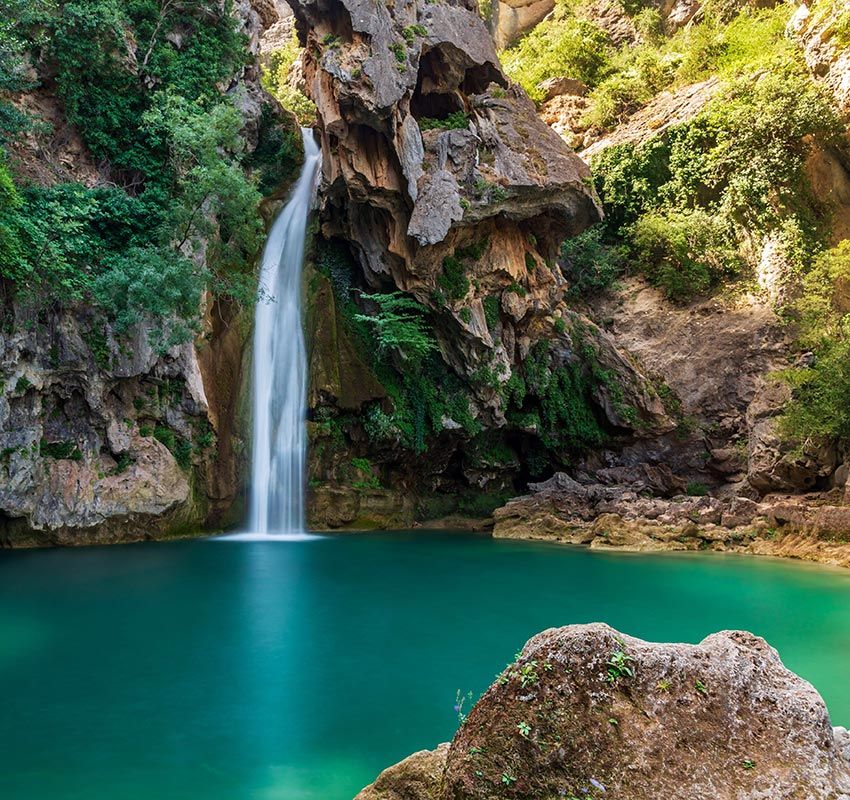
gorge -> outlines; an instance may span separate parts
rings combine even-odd
[[[850,318],[850,13],[841,0],[539,0],[399,0],[382,4],[362,0],[0,0],[0,673],[11,688],[1,724],[0,793],[11,798],[186,797],[393,800],[584,798],[850,798],[850,733],[846,674],[850,610]]]

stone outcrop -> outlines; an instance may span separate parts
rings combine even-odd
[[[323,155],[319,218],[321,241],[344,244],[356,261],[340,305],[355,303],[362,312],[376,312],[358,292],[401,290],[423,304],[444,365],[461,380],[471,416],[485,431],[507,428],[507,383],[539,341],[548,341],[551,368],[584,363],[588,356],[577,344],[582,341],[611,383],[593,387],[594,412],[606,426],[626,431],[673,427],[651,382],[596,324],[567,307],[567,282],[555,261],[561,242],[601,218],[587,167],[537,115],[532,101],[503,75],[491,37],[472,2],[379,4],[301,0],[292,6],[304,51],[302,62],[306,91],[317,107]],[[368,443],[363,429],[348,426],[345,445],[331,456],[339,426],[322,422],[356,414],[380,402],[382,413],[392,412],[395,402],[366,376],[363,392],[349,390],[350,382],[336,379],[358,358],[345,341],[345,325],[318,314],[309,329],[334,346],[315,346],[311,372],[311,413],[319,423],[313,429],[310,472],[314,482],[335,486],[350,469],[351,457],[366,457],[385,466],[395,491],[457,491],[458,484],[505,488],[522,467],[512,458],[508,469],[476,464],[460,449],[469,438],[457,420],[444,416],[439,442],[431,441],[425,458]],[[319,279],[310,282],[312,305],[327,309],[329,292]],[[323,522],[338,525],[337,514]]]
[[[356,800],[433,800],[439,796],[449,745],[445,742],[432,751],[423,750],[410,756],[406,759],[384,771],[373,784],[365,788],[357,795]]]
[[[821,2],[801,2],[789,25],[790,32],[801,44],[807,64],[815,77],[823,82],[833,93],[840,108],[845,115],[850,117],[850,49],[842,39],[842,22],[846,26],[846,5],[839,1],[821,0]]]
[[[494,344],[484,322],[482,301],[493,293],[501,296],[505,329],[501,357],[515,363],[517,356],[506,351],[536,314],[552,312],[563,292],[562,281],[549,265],[561,240],[599,218],[600,211],[589,188],[589,170],[537,116],[532,102],[503,76],[489,34],[472,6],[450,3],[372,7],[350,2],[327,6],[305,0],[294,5],[299,30],[307,47],[304,68],[308,92],[318,106],[323,147],[322,228],[326,237],[338,236],[353,244],[367,283],[375,287],[392,284],[439,311],[456,315],[447,348],[457,339],[478,353],[478,358],[460,358],[472,372]],[[469,281],[465,292],[434,302],[445,260],[481,242],[467,270]],[[509,284],[521,285],[523,298],[506,290]],[[458,313],[465,306],[470,312],[465,322]]]
[[[709,636],[698,645],[649,643],[620,633],[601,623],[546,630],[531,639],[473,708],[449,745],[416,755],[383,773],[357,800],[464,800],[541,797],[626,797],[633,800],[679,797],[695,800],[836,800],[850,796],[850,765],[845,754],[846,732],[831,727],[826,707],[814,687],[784,668],[777,653],[762,639],[743,631],[726,631]]]
[[[728,491],[722,497],[686,495],[684,483],[662,464],[645,464],[600,470],[593,475],[581,474],[581,483],[562,472],[545,482],[530,485],[531,493],[514,499],[494,512],[494,538],[525,539],[588,545],[593,549],[614,549],[638,552],[670,550],[709,550],[785,556],[850,567],[850,545],[846,531],[850,530],[850,507],[844,504],[844,488],[810,495],[770,494],[758,499]]]
[[[209,406],[194,349],[190,342],[159,355],[150,342],[150,330],[142,325],[122,347],[102,318],[66,311],[53,316],[46,328],[28,324],[20,309],[7,309],[10,333],[0,334],[0,365],[4,388],[0,401],[0,471],[0,507],[8,520],[5,538],[15,541],[23,536],[30,543],[72,542],[76,532],[87,530],[86,538],[109,540],[120,537],[122,527],[130,539],[145,530],[149,536],[191,509],[189,475],[177,465],[176,452],[187,469],[192,462],[210,472],[214,433],[208,421]],[[15,520],[25,521],[34,532],[27,535]]]
[[[495,0],[492,4],[490,26],[497,48],[502,49],[510,45],[548,16],[555,7],[555,0]]]

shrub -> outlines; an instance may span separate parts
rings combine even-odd
[[[575,297],[582,296],[603,290],[610,287],[622,269],[622,258],[620,247],[603,243],[603,226],[597,225],[586,230],[577,236],[566,240],[561,247],[561,269],[566,279],[570,282],[569,293]]]
[[[648,214],[640,218],[631,231],[630,239],[640,266],[646,273],[652,283],[660,287],[671,300],[685,301],[708,290],[724,276],[733,275],[740,267],[740,258],[723,220],[700,210],[688,212],[671,212],[666,215]]]
[[[489,296],[483,299],[483,306],[485,318],[489,330],[494,330],[498,324],[500,317],[500,305],[499,298],[495,296]]]
[[[164,179],[165,155],[162,142],[149,134],[141,118],[162,90],[187,96],[202,109],[219,98],[218,84],[226,82],[245,61],[244,35],[238,34],[230,0],[204,14],[193,4],[162,4],[153,0],[134,0],[125,4],[112,0],[72,0],[61,5],[49,43],[58,67],[57,86],[69,120],[76,125],[90,150],[98,158],[106,158],[118,169],[155,179]],[[179,28],[185,37],[179,50],[166,39],[167,31]],[[129,53],[130,41],[125,31],[132,29],[135,41],[142,43],[135,58]]]
[[[589,86],[595,86],[609,71],[612,51],[608,35],[600,28],[590,21],[576,17],[565,0],[559,0],[552,19],[535,28],[516,45],[502,54],[502,62],[509,77],[519,83],[534,100],[542,100],[544,94],[539,88],[540,83],[549,78],[564,75],[569,75],[582,81]]]
[[[437,129],[441,130],[462,129],[468,128],[469,124],[469,115],[463,111],[456,111],[443,118],[438,118],[422,117],[418,122],[421,131]]]
[[[355,319],[368,325],[372,328],[379,347],[382,351],[395,350],[408,359],[420,359],[436,348],[436,343],[430,333],[425,320],[426,308],[411,298],[404,296],[400,291],[387,294],[363,294],[363,299],[376,304],[379,308],[375,314],[358,314]]]
[[[811,367],[788,370],[780,375],[792,386],[793,396],[782,417],[781,429],[786,436],[799,441],[816,440],[850,440],[850,303],[850,242],[844,241],[817,257],[812,269],[804,278],[802,295],[795,306],[800,319],[800,343],[815,350],[816,359]]]
[[[445,292],[448,298],[453,301],[459,300],[465,297],[469,290],[469,282],[465,275],[465,268],[461,259],[456,256],[447,256],[443,261],[443,267],[442,274],[437,278],[437,283]]]
[[[283,107],[295,115],[300,125],[305,126],[312,126],[316,121],[316,106],[305,94],[293,87],[290,81],[290,72],[295,62],[301,54],[301,48],[297,36],[297,32],[293,29],[291,37],[283,47],[271,53],[268,67],[263,70],[262,79],[263,86],[280,102]]]

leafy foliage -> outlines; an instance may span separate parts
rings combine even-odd
[[[356,314],[355,319],[365,323],[371,327],[380,349],[385,352],[395,349],[407,359],[419,359],[436,349],[436,344],[425,323],[425,306],[399,292],[394,292],[389,294],[363,294],[363,299],[377,305],[379,310],[373,314]]]
[[[469,127],[469,115],[463,111],[457,111],[448,115],[444,118],[436,118],[424,117],[419,120],[419,126],[422,131],[433,130],[435,129],[440,130],[465,129]]]
[[[840,123],[827,98],[795,64],[784,63],[777,71],[744,76],[732,81],[693,119],[640,146],[628,144],[607,149],[593,164],[596,183],[608,213],[607,230],[626,241],[641,268],[673,299],[686,300],[716,284],[722,278],[741,274],[743,263],[739,243],[752,230],[795,230],[802,243],[795,245],[798,251],[817,252],[819,230],[829,215],[813,201],[804,166],[814,140],[829,144],[839,135]]]
[[[222,4],[220,11],[201,1],[135,0],[121,4],[115,0],[72,0],[61,5],[51,38],[52,54],[58,65],[57,85],[69,120],[77,126],[94,157],[108,159],[116,168],[126,171],[129,179],[167,179],[167,165],[160,140],[150,136],[143,122],[143,114],[158,103],[158,94],[163,91],[183,96],[203,109],[220,101],[219,84],[228,80],[245,61],[244,39],[236,30],[230,0]],[[166,34],[177,27],[184,33],[179,50],[166,38]],[[130,50],[135,41],[139,47]]]
[[[261,243],[262,228],[257,209],[261,195],[246,173],[251,165],[259,170],[265,189],[279,177],[265,168],[271,159],[288,166],[297,155],[266,117],[261,121],[260,148],[248,165],[241,116],[223,91],[246,59],[245,37],[237,31],[230,0],[213,8],[200,0],[71,0],[57,5],[47,0],[27,4],[10,0],[21,12],[17,20],[0,22],[0,94],[29,88],[20,76],[25,40],[29,40],[33,59],[46,58],[55,68],[57,90],[69,120],[77,127],[87,146],[121,188],[90,188],[72,183],[46,187],[16,187],[5,164],[0,163],[0,275],[13,281],[18,298],[33,303],[88,301],[101,305],[120,331],[146,315],[161,318],[164,343],[188,336],[204,287],[249,300],[244,288]],[[168,33],[179,30],[179,47]]]
[[[310,126],[316,123],[316,108],[314,103],[305,95],[291,84],[290,79],[291,70],[295,62],[300,57],[301,49],[296,32],[293,28],[292,36],[283,47],[275,51],[271,55],[268,66],[263,71],[262,80],[264,87],[280,102],[283,107],[295,115],[300,125],[305,126]]]
[[[634,251],[639,263],[651,282],[663,288],[668,297],[675,301],[686,301],[716,285],[722,277],[734,274],[740,261],[735,244],[723,219],[697,209],[687,212],[670,212],[666,215],[650,213],[643,216],[634,225],[631,236]]]
[[[561,248],[561,270],[570,283],[569,292],[572,297],[582,296],[603,290],[612,285],[622,268],[622,257],[621,248],[615,244],[608,244],[603,241],[604,231],[603,226],[594,226],[575,237],[564,242]]]
[[[804,290],[796,305],[800,328],[800,343],[813,349],[816,359],[810,367],[786,371],[783,376],[793,388],[793,398],[786,408],[782,423],[785,434],[796,440],[850,440],[850,303],[850,241],[846,240],[821,254],[804,280]]]
[[[540,100],[544,97],[539,84],[546,79],[563,75],[569,75],[582,81],[589,86],[595,86],[610,70],[610,60],[613,52],[607,34],[594,23],[576,16],[571,3],[566,0],[559,0],[552,17],[544,24],[536,27],[515,46],[502,54],[502,60],[506,73],[524,88],[533,99]]]

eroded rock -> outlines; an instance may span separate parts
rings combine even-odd
[[[618,797],[640,800],[674,797],[705,800],[846,800],[850,787],[846,731],[832,728],[824,702],[812,686],[785,668],[776,651],[762,639],[744,631],[725,631],[711,635],[697,645],[650,643],[619,633],[603,623],[549,629],[533,637],[476,704],[450,744],[430,753],[419,753],[385,772],[358,798],[405,800],[489,800],[493,798]]]

